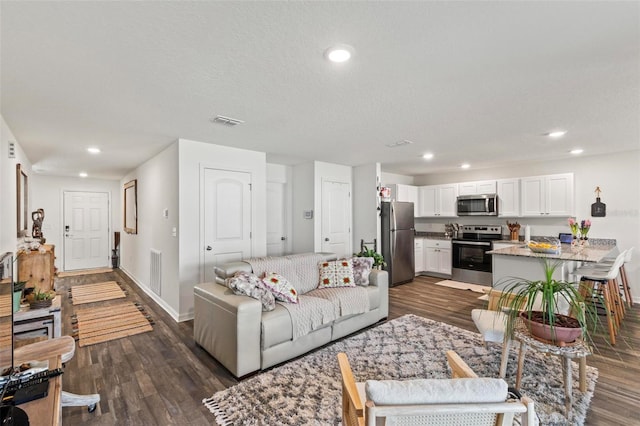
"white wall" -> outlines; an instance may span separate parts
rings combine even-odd
[[[380,233],[379,200],[377,186],[381,179],[380,174],[380,164],[376,163],[353,167],[353,251],[357,253],[360,249],[360,241],[371,242],[376,238],[379,248],[380,244]]]
[[[120,267],[146,292],[176,320],[180,317],[180,305],[181,291],[178,270],[178,238],[172,236],[172,230],[179,227],[178,194],[178,143],[176,142],[129,173],[119,183],[119,199],[123,197],[122,187],[127,182],[137,178],[137,234],[121,233]],[[150,252],[152,248],[162,252],[161,288],[159,297],[150,290]],[[166,207],[169,212],[168,219],[163,218],[162,212]],[[197,209],[192,213],[197,215]],[[196,221],[192,216],[192,221]]]
[[[42,230],[48,244],[55,244],[56,262],[59,271],[63,271],[64,247],[64,238],[63,195],[64,191],[108,192],[110,204],[109,221],[110,225],[109,238],[109,257],[113,246],[113,231],[121,231],[121,211],[120,182],[116,180],[107,180],[72,177],[49,176],[38,174],[32,174],[30,178],[31,192],[31,212],[42,207],[45,212],[45,218],[43,222]]]
[[[415,178],[415,185],[437,184],[492,179],[533,176],[569,172],[574,173],[574,189],[577,220],[590,219],[593,225],[588,235],[592,238],[616,238],[619,248],[624,249],[634,246],[638,250],[631,264],[625,265],[632,287],[632,293],[635,299],[640,302],[640,150],[606,155],[570,158],[561,160],[522,164],[515,167],[509,167],[435,175],[419,176]],[[517,221],[522,225],[530,224],[532,235],[557,236],[559,232],[569,232],[566,218],[510,218],[510,222]],[[607,205],[607,216],[602,218],[592,218],[590,214],[591,204],[595,202],[594,190],[598,186],[602,189],[601,201]],[[452,221],[464,224],[476,223],[505,225],[505,220],[484,218],[453,218]],[[433,219],[418,219],[422,223],[443,222]]]
[[[315,247],[314,238],[314,226],[315,218],[318,213],[315,209],[314,198],[315,198],[314,187],[314,163],[304,163],[293,166],[292,199],[292,222],[293,228],[292,249],[293,253],[313,252]],[[304,219],[304,211],[313,211],[314,217],[311,219]]]
[[[381,181],[382,185],[387,186],[391,184],[399,184],[414,185],[414,176],[409,176],[391,173],[385,172],[381,172]]]
[[[315,213],[314,218],[314,252],[322,252],[322,186],[324,181],[340,182],[349,184],[351,193],[353,193],[352,182],[352,167],[316,161],[314,164],[314,191],[315,195],[314,206]],[[349,255],[352,251],[351,248],[346,249]],[[350,229],[354,230],[351,219]]]
[[[193,287],[203,279],[203,272],[201,268],[204,258],[204,243],[201,239],[201,229],[203,222],[200,200],[202,195],[202,171],[203,167],[250,172],[252,187],[251,195],[252,200],[252,256],[266,256],[266,157],[265,153],[181,139],[178,141],[179,151],[179,215],[180,219],[179,234],[179,271],[180,283],[179,306],[180,320],[193,318]]]
[[[16,165],[21,163],[21,167],[29,177],[29,186],[28,191],[30,196],[32,187],[31,178],[33,174],[31,171],[32,167],[31,163],[27,157],[2,116],[0,116],[0,186],[2,193],[2,200],[0,203],[0,254],[8,251],[15,252],[17,243],[16,180]],[[9,142],[15,142],[16,154],[14,159],[8,159],[8,148]],[[33,211],[31,200],[29,200],[28,211]],[[29,214],[29,218],[28,229],[31,230],[31,215]]]

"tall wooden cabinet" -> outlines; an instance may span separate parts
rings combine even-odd
[[[41,250],[37,250],[20,253],[18,260],[18,281],[27,281],[26,288],[33,287],[42,291],[54,290],[55,264],[55,245],[42,245]]]

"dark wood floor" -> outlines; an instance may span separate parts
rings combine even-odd
[[[232,376],[193,341],[193,321],[177,323],[121,272],[117,270],[109,273],[62,278],[56,280],[59,293],[63,294],[63,333],[71,334],[70,316],[74,309],[65,293],[70,286],[112,280],[118,281],[129,291],[128,300],[141,301],[155,321],[154,331],[114,341],[77,349],[75,357],[67,364],[63,378],[63,389],[77,393],[100,393],[101,401],[96,411],[90,414],[83,407],[68,407],[63,409],[63,423],[67,425],[91,424],[96,425],[206,425],[215,423],[214,418],[201,403],[202,399],[237,382]],[[595,340],[599,351],[588,359],[588,364],[599,368],[599,377],[587,420],[587,425],[640,425],[640,360],[638,356],[640,345],[640,307],[636,306],[627,315],[618,344],[614,350],[601,339]],[[420,277],[412,283],[390,289],[390,319],[411,313],[475,331],[470,315],[472,309],[485,306],[476,293],[433,285],[438,279]],[[550,362],[558,362],[555,357],[550,357]]]

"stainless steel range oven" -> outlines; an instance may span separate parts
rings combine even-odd
[[[452,240],[452,279],[458,281],[490,286],[492,285],[492,257],[486,253],[492,250],[492,241],[502,239],[502,226],[472,225],[466,225],[462,227],[462,236]]]

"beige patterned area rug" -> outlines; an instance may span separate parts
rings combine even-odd
[[[491,289],[491,287],[487,286],[480,285],[449,280],[444,280],[434,284],[438,285],[453,288],[465,290],[469,290],[478,293],[485,293]]]
[[[468,365],[481,377],[498,377],[501,357],[501,345],[490,345],[486,349],[479,334],[452,326],[413,315],[406,315],[342,340],[300,358],[246,379],[234,386],[216,393],[203,401],[220,425],[341,425],[341,384],[337,356],[337,352],[345,352],[349,359],[356,381],[371,379],[396,379],[429,378],[438,379],[450,377],[445,354],[446,350],[455,350]],[[587,392],[579,392],[578,365],[573,366],[573,402],[571,416],[568,420],[564,414],[564,393],[561,361],[556,357],[551,357],[529,350],[526,357],[520,390],[523,395],[533,399],[541,424],[583,426],[599,373],[596,368],[587,366]],[[513,387],[517,366],[517,350],[510,353],[506,380]]]
[[[69,292],[73,305],[83,304],[122,298],[126,298],[126,293],[116,281],[109,281],[92,284],[87,284],[72,286]]]
[[[112,268],[97,268],[95,269],[90,269],[78,270],[72,271],[58,272],[57,276],[60,278],[87,275],[91,274],[106,273],[114,271]]]
[[[98,307],[93,307],[78,309],[72,317],[72,321],[74,330],[74,335],[80,347],[91,345],[151,331],[153,322],[140,305],[132,302],[126,302],[114,305],[105,305]]]

